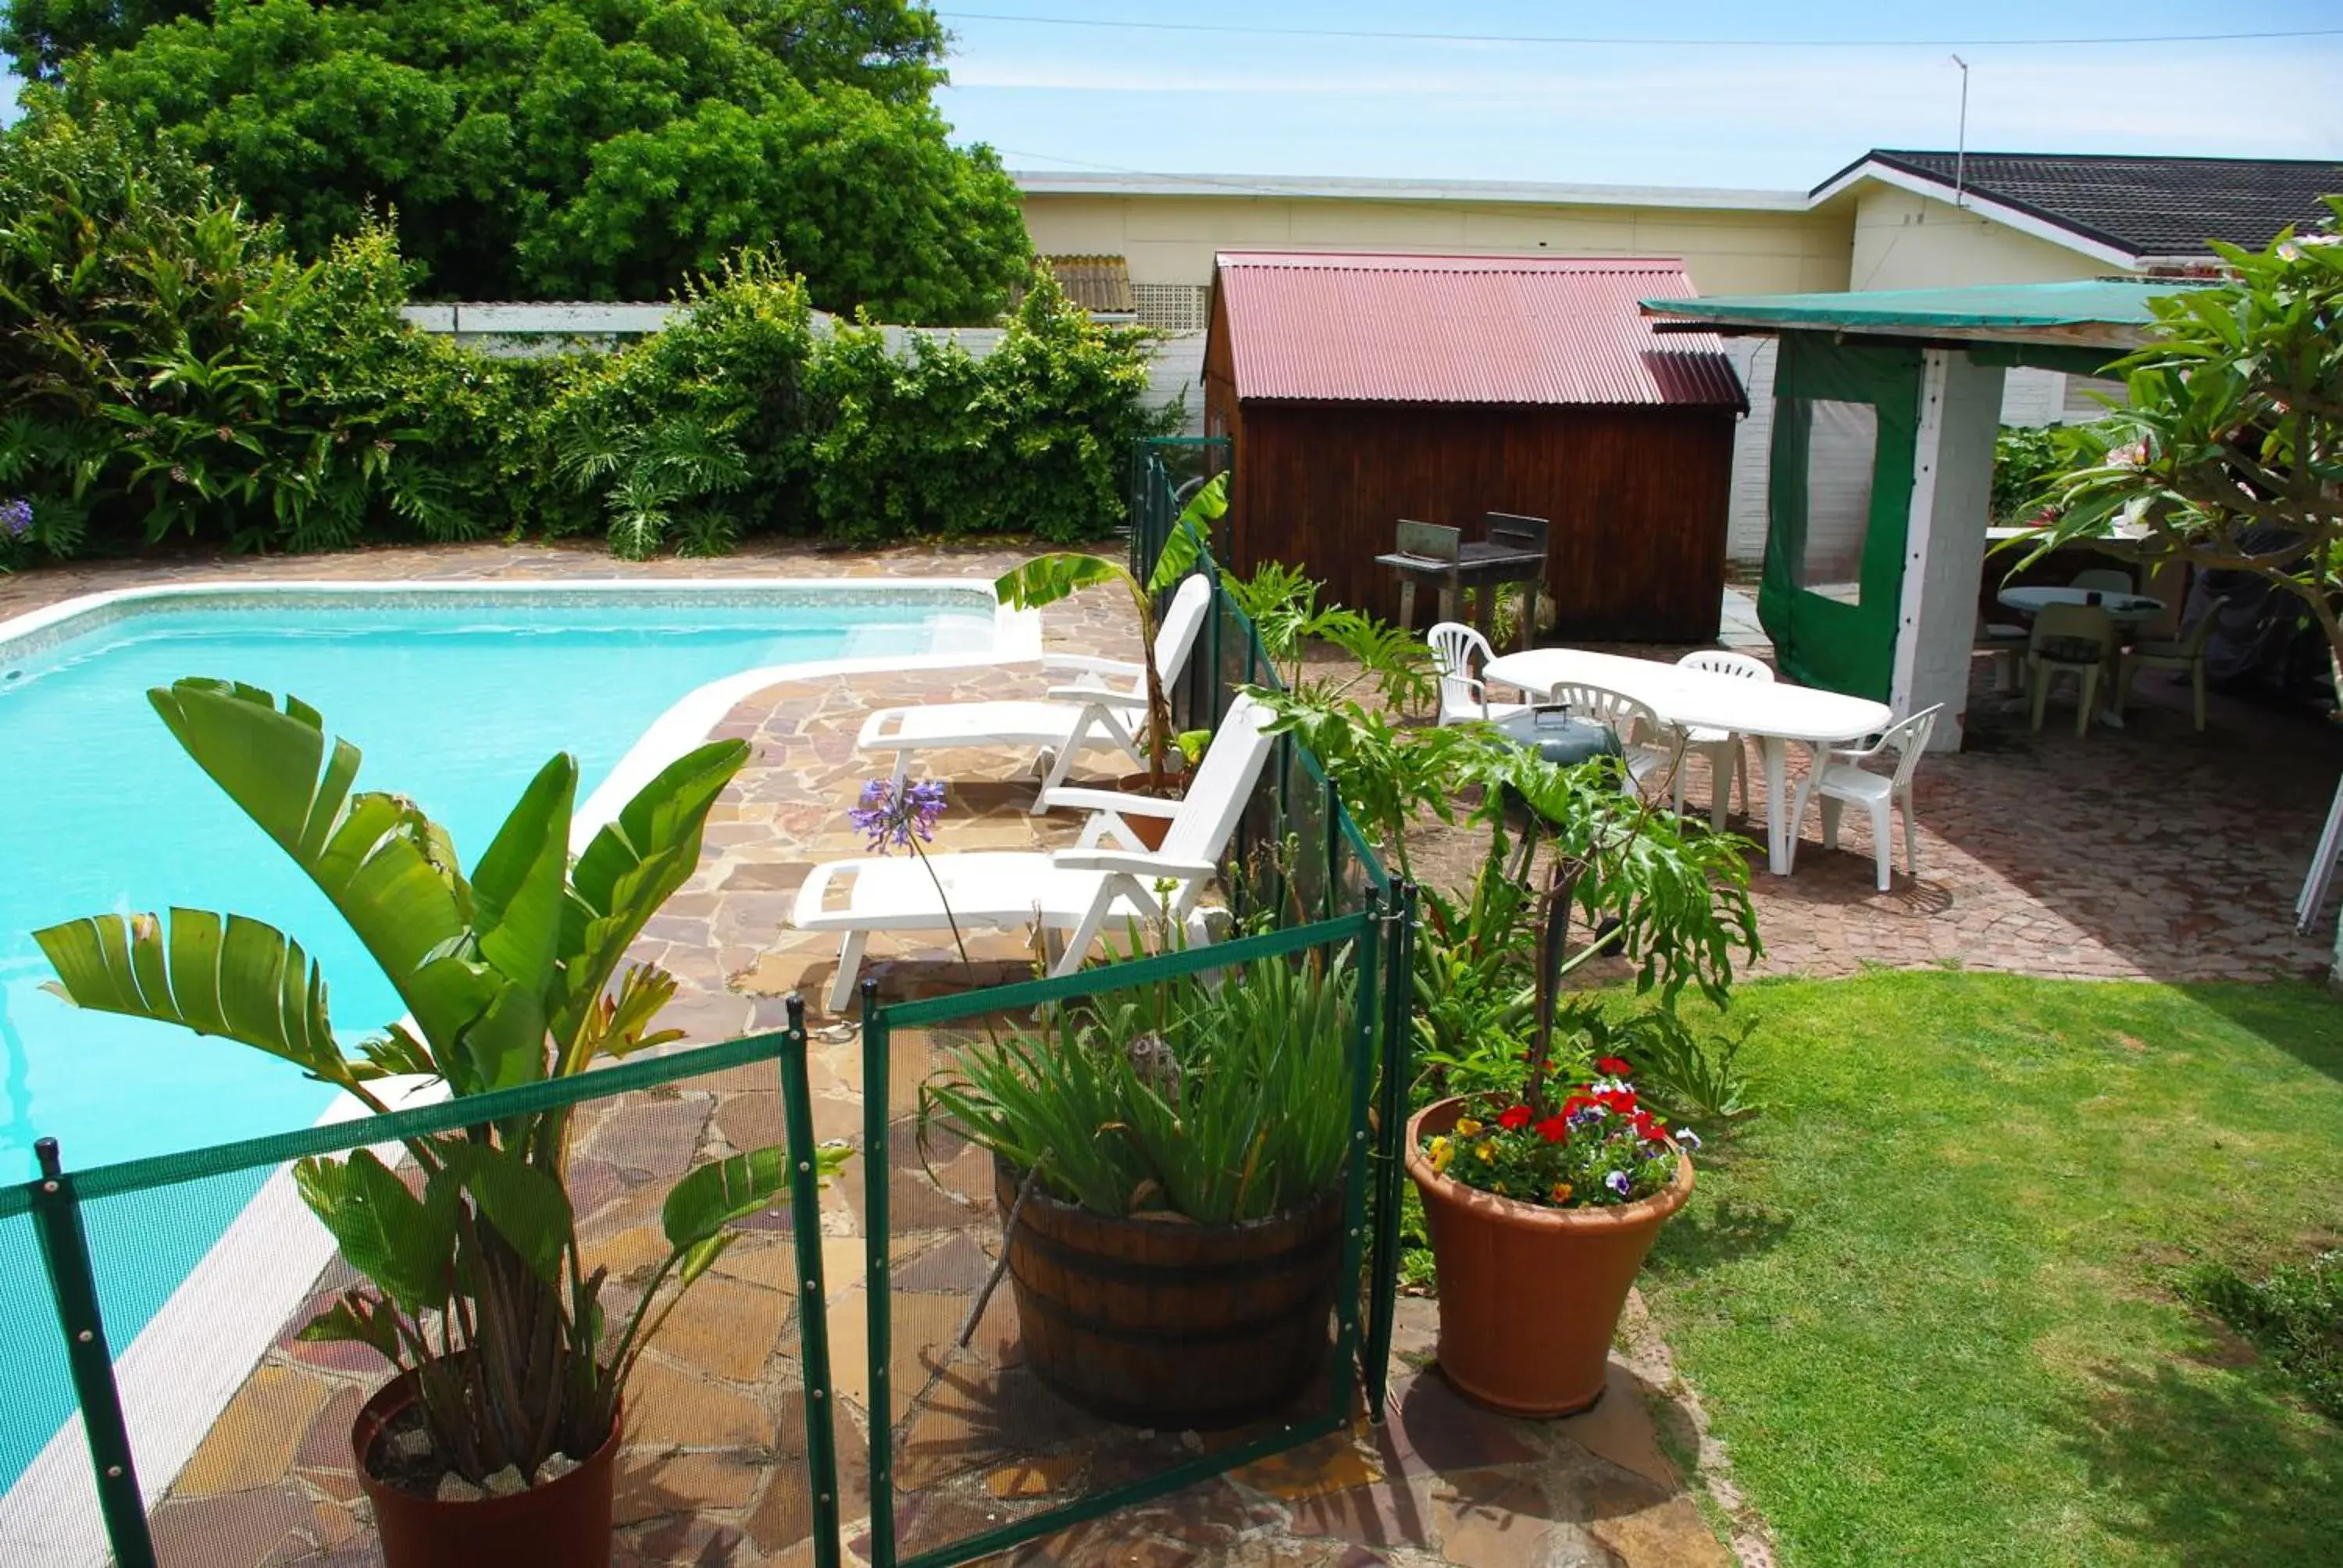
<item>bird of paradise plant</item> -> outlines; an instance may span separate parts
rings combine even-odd
[[[655,1024],[678,982],[653,964],[621,966],[630,942],[698,862],[708,810],[749,754],[737,739],[698,747],[653,778],[573,859],[568,852],[578,764],[566,753],[547,761],[467,873],[446,829],[403,795],[353,790],[362,756],[299,699],[220,680],[183,679],[148,698],[193,760],[302,869],[349,924],[396,990],[408,1015],[347,1050],[328,1013],[327,980],[299,941],[261,920],[205,910],[94,915],[35,932],[58,979],[52,989],[74,1005],[175,1024],[277,1056],[381,1112],[380,1080],[421,1074],[458,1097],[563,1078],[681,1037]],[[583,1462],[608,1439],[628,1374],[684,1290],[707,1272],[735,1238],[727,1226],[769,1202],[786,1183],[785,1151],[764,1147],[698,1167],[669,1191],[660,1216],[668,1249],[615,1333],[600,1303],[608,1271],[584,1268],[567,1177],[573,1111],[566,1106],[405,1141],[412,1181],[362,1148],[343,1161],[305,1159],[294,1170],[299,1193],[369,1287],[349,1290],[303,1331],[305,1339],[362,1342],[414,1379],[437,1459],[474,1485],[509,1467],[529,1483],[555,1453]],[[846,1159],[842,1146],[815,1155],[825,1175]]]

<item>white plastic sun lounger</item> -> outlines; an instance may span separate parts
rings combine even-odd
[[[1078,656],[1053,655],[1043,658],[1043,668],[1079,671],[1079,682],[1050,689],[1045,701],[1002,700],[888,708],[870,714],[857,737],[859,750],[894,752],[893,786],[900,790],[913,754],[920,750],[985,746],[1033,748],[1042,780],[1032,811],[1048,810],[1048,791],[1062,783],[1078,755],[1085,749],[1117,748],[1141,768],[1148,762],[1141,742],[1147,719],[1145,669],[1141,664]],[[1212,598],[1209,582],[1200,572],[1182,579],[1158,628],[1154,645],[1157,667],[1167,688],[1178,680],[1199,638]],[[1121,678],[1123,685],[1105,685],[1107,677]]]
[[[880,930],[1020,930],[1038,922],[1053,957],[1052,974],[1072,973],[1102,931],[1131,920],[1182,923],[1194,941],[1205,940],[1199,922],[1189,920],[1226,849],[1273,746],[1271,710],[1247,697],[1233,700],[1181,801],[1118,799],[1118,809],[1171,818],[1162,849],[1151,852],[1090,847],[1040,852],[986,851],[840,860],[817,866],[799,890],[790,923],[799,930],[842,932],[839,969],[827,1002],[833,1014],[850,1006],[869,934]]]

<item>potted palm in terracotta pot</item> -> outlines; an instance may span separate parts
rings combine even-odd
[[[962,1049],[922,1091],[921,1132],[940,1122],[991,1151],[1026,1364],[1051,1390],[1096,1415],[1161,1430],[1228,1428],[1285,1406],[1325,1365],[1342,1250],[1342,1198],[1349,1152],[1355,972],[1347,954],[1317,950],[1294,959],[1260,960],[1210,984],[1195,976],[1101,995],[1063,1013],[1051,1037],[1004,1040]]]
[[[260,920],[199,910],[86,917],[35,933],[72,1004],[175,1024],[270,1053],[382,1112],[382,1080],[423,1078],[458,1098],[559,1078],[680,1038],[655,1025],[677,982],[656,966],[621,964],[641,926],[695,869],[708,810],[749,755],[739,740],[699,747],[659,773],[573,859],[568,849],[578,767],[567,754],[547,762],[467,874],[447,832],[402,795],[353,790],[360,753],[298,700],[223,681],[184,680],[148,694],[163,720],[197,764],[295,860],[359,936],[409,1012],[351,1050],[336,1036],[324,979],[298,942]],[[660,1214],[667,1250],[628,1306],[605,1302],[606,1271],[584,1266],[567,1178],[574,1109],[562,1106],[406,1141],[399,1169],[366,1150],[295,1166],[298,1191],[367,1286],[347,1291],[302,1336],[371,1346],[396,1372],[355,1420],[353,1451],[389,1568],[605,1568],[609,1554],[615,1458],[628,1374],[677,1298],[722,1256],[735,1221],[769,1204],[786,1183],[784,1151],[769,1146],[700,1165],[674,1184]],[[843,1147],[806,1153],[826,1174],[845,1159]]]
[[[1421,1194],[1436,1266],[1440,1304],[1438,1365],[1450,1382],[1475,1401],[1514,1414],[1554,1417],[1588,1408],[1603,1394],[1608,1350],[1631,1286],[1661,1227],[1691,1197],[1693,1134],[1673,1131],[1638,1091],[1631,1061],[1638,1040],[1678,1038],[1673,1000],[1688,983],[1722,1000],[1735,952],[1757,945],[1737,841],[1687,825],[1619,788],[1614,759],[1562,769],[1507,746],[1483,757],[1492,839],[1478,877],[1488,887],[1528,885],[1540,849],[1548,855],[1534,949],[1534,1027],[1526,1051],[1507,1029],[1492,1029],[1473,1060],[1434,1057],[1467,1090],[1418,1111],[1407,1128],[1405,1164]],[[1661,1006],[1616,1020],[1600,1000],[1559,1000],[1565,979],[1604,954],[1620,954],[1636,966],[1639,989],[1657,991]],[[1531,831],[1510,849],[1502,824],[1505,786],[1528,803]],[[1570,950],[1574,911],[1602,934]],[[1523,901],[1475,898],[1472,909],[1523,910]]]

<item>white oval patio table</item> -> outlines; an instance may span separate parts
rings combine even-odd
[[[2002,589],[1997,598],[2002,606],[2027,614],[2036,614],[2050,604],[2085,605],[2090,603],[2093,591],[2066,586],[2026,586]],[[2134,623],[2148,619],[2165,610],[2165,601],[2149,596],[2097,590],[2098,604],[2117,623]]]
[[[1780,682],[1764,682],[1645,659],[1568,648],[1539,648],[1500,657],[1487,664],[1483,678],[1543,695],[1564,684],[1584,684],[1614,690],[1642,701],[1672,725],[1731,730],[1760,741],[1765,782],[1769,869],[1786,876],[1798,824],[1789,818],[1785,780],[1787,745],[1796,740],[1816,750],[1882,730],[1894,720],[1890,708],[1874,700]]]

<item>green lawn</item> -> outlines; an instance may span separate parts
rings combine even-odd
[[[2258,1277],[2275,1259],[2300,1260],[2343,1231],[2343,1005],[2308,985],[2158,988],[1926,971],[1746,986],[1733,1010],[1759,1022],[1743,1060],[1759,1074],[1765,1113],[1702,1166],[1695,1201],[1664,1232],[1644,1282],[1652,1311],[1730,1453],[1735,1476],[1775,1529],[1787,1563],[2283,1564],[2343,1562],[2343,1432],[2290,1395],[2283,1374],[2172,1294],[2174,1268],[2202,1257],[2233,1261]]]

